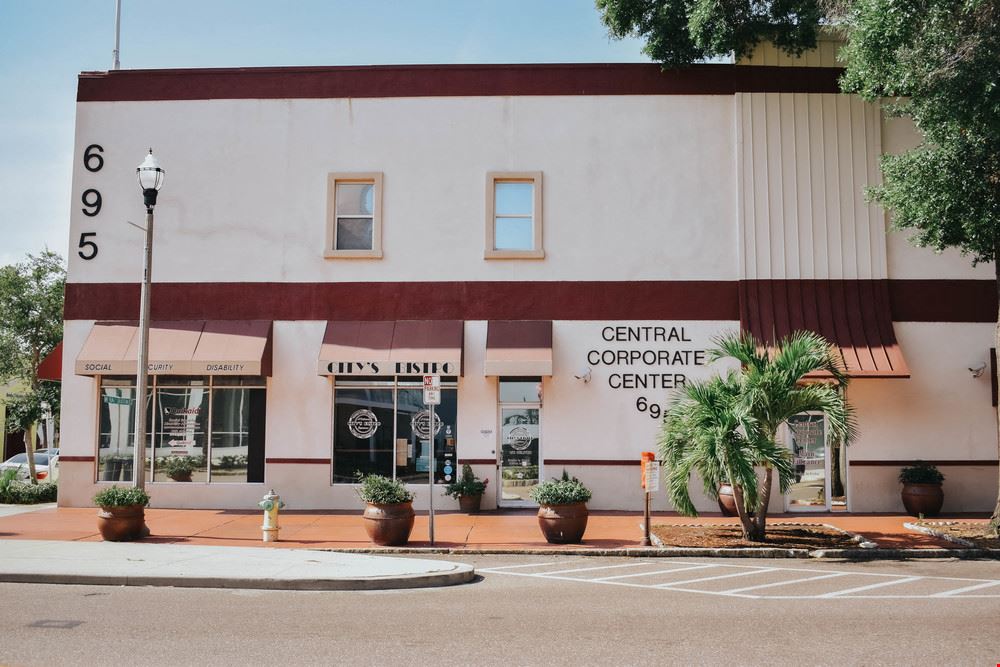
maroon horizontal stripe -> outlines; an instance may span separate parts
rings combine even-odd
[[[90,463],[95,460],[95,456],[78,456],[60,455],[58,459],[60,463],[67,462],[86,462]]]
[[[266,458],[265,461],[268,464],[330,464],[331,460],[328,458]]]
[[[641,462],[637,457],[636,459],[544,459],[544,465],[565,465],[588,466],[634,466],[639,469]]]
[[[889,295],[893,320],[898,321],[933,322],[977,322],[989,323],[997,321],[998,305],[996,282],[992,280],[927,280],[889,280]]]
[[[839,68],[752,66],[717,64],[696,65],[685,69],[663,70],[658,64],[632,63],[618,64],[417,65],[209,69],[123,70],[81,73],[78,80],[78,102],[219,99],[372,98],[455,96],[562,95],[676,95],[699,94],[728,95],[740,92],[838,93]]]
[[[739,285],[737,281],[619,281],[483,282],[269,283],[158,283],[153,286],[152,311],[156,319],[267,319],[290,320],[524,319],[569,320],[655,319],[740,320]],[[993,280],[888,280],[889,305],[893,321],[944,322],[995,322],[998,305]],[[139,307],[139,285],[132,283],[67,283],[64,319],[134,319]],[[811,281],[831,285],[861,284],[878,281]],[[744,300],[754,300],[751,291],[744,290]],[[744,311],[760,305],[744,302]],[[789,286],[798,281],[779,281]],[[757,287],[767,281],[753,281]]]
[[[461,465],[467,464],[472,465],[493,465],[497,464],[497,459],[487,458],[485,459],[458,459],[457,463]]]
[[[993,460],[934,460],[928,461],[906,460],[861,460],[859,461],[850,461],[850,466],[865,467],[895,467],[912,466],[918,463],[925,463],[937,466],[997,466],[999,461]]]
[[[155,283],[151,299],[153,319],[376,320],[453,319],[467,320],[514,319],[577,320],[602,319],[639,319],[738,320],[737,283],[732,281],[550,282],[488,282],[260,283]],[[132,283],[67,283],[64,319],[133,319],[139,308],[139,285]]]

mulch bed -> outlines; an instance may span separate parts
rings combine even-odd
[[[934,530],[952,537],[969,541],[977,548],[985,548],[1000,549],[1000,539],[984,537],[984,531],[987,524],[982,522],[936,521],[917,521],[915,525]]]
[[[818,524],[788,524],[774,523],[767,526],[765,542],[753,542],[742,539],[742,531],[739,525],[654,525],[651,529],[665,547],[720,548],[744,548],[748,547],[814,549],[858,548],[858,544],[849,534]]]

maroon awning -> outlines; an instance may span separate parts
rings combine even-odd
[[[553,338],[551,321],[488,321],[486,351],[483,373],[487,376],[552,376],[552,350]]]
[[[748,280],[740,282],[740,306],[741,328],[770,345],[798,330],[814,331],[830,341],[841,353],[847,373],[851,378],[909,378],[910,373],[895,335],[889,306],[888,283],[884,280]]]
[[[398,321],[328,321],[319,356],[318,372],[322,375],[351,375],[376,376],[437,374],[442,375],[463,375],[464,322],[460,320],[402,320]]]
[[[37,375],[40,380],[61,381],[62,365],[62,357],[63,343],[60,341],[46,357],[42,361],[39,365],[37,371]]]

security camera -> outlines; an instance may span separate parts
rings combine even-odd
[[[585,366],[578,371],[574,376],[575,379],[580,380],[586,383],[590,382],[592,375],[590,366]]]
[[[983,375],[986,367],[986,363],[983,363],[978,366],[973,368],[974,367],[969,367],[968,370],[972,375],[973,378],[978,378]]]

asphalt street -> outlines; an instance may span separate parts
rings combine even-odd
[[[370,592],[295,592],[21,584],[1,584],[0,663],[14,665],[191,665],[322,664],[369,665],[637,665],[662,664],[709,665],[998,664],[1000,657],[1000,563],[995,561],[821,562],[809,560],[607,558],[516,556],[445,557],[474,565],[482,576],[476,583],[445,588]]]

